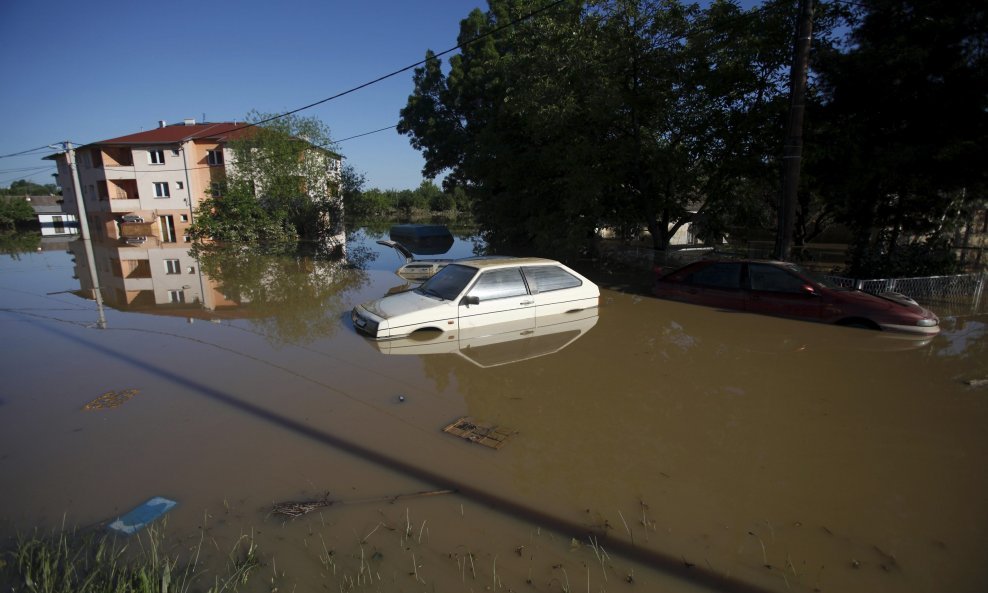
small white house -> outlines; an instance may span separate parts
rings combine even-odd
[[[62,196],[48,196],[25,196],[25,200],[32,206],[38,219],[43,237],[73,235],[80,233],[78,219],[75,214],[68,213],[64,210]]]

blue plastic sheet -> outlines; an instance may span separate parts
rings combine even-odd
[[[161,497],[155,497],[150,499],[113,522],[109,525],[108,529],[120,532],[129,535],[138,531],[166,513],[172,508],[177,505],[177,502]]]

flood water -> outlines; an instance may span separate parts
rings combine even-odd
[[[243,591],[699,591],[988,591],[988,430],[988,345],[988,316],[957,305],[942,313],[943,333],[928,340],[701,308],[603,288],[598,312],[512,339],[458,336],[416,343],[375,344],[355,334],[348,316],[353,305],[408,285],[393,272],[403,262],[359,231],[336,261],[238,254],[197,261],[180,245],[93,245],[91,257],[81,241],[0,259],[0,322],[4,346],[0,364],[0,538],[67,525],[96,529],[156,495],[179,502],[166,518],[168,539],[182,554],[199,547],[210,569],[219,571],[241,535],[256,541],[263,563]],[[497,450],[458,437],[442,429],[464,417],[483,427],[497,427],[505,441]],[[273,512],[278,503],[324,501],[322,506],[296,519]],[[451,256],[472,255],[475,243],[458,237]]]

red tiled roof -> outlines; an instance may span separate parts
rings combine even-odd
[[[114,138],[93,143],[102,145],[109,144],[162,144],[173,143],[188,140],[216,140],[223,141],[243,137],[252,133],[253,127],[245,123],[221,122],[223,123],[206,123],[187,125],[173,125]]]

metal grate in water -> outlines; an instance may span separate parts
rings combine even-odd
[[[508,430],[501,427],[476,423],[470,417],[463,417],[445,427],[443,431],[466,440],[494,449],[498,449],[502,447],[506,441],[514,432]]]

